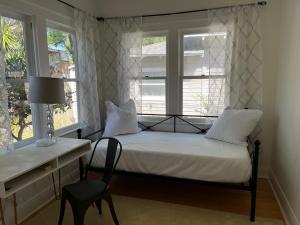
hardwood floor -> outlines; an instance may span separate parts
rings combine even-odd
[[[250,193],[246,191],[236,190],[225,188],[217,187],[201,184],[188,183],[160,178],[140,176],[114,175],[110,188],[111,188],[113,194],[142,198],[160,201],[187,205],[197,207],[248,215],[250,210]],[[257,216],[278,219],[283,219],[281,212],[273,194],[267,179],[259,179],[258,183],[257,204]]]

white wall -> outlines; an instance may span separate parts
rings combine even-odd
[[[263,65],[263,108],[264,114],[262,120],[263,121],[262,128],[263,129],[262,136],[262,151],[260,165],[260,174],[264,176],[268,176],[268,171],[270,167],[271,157],[274,148],[273,144],[274,134],[274,128],[275,116],[274,114],[275,96],[276,78],[278,57],[279,51],[278,52],[279,32],[278,25],[280,21],[280,6],[281,0],[270,0],[265,8],[262,17],[262,43]]]
[[[279,61],[277,77],[276,102],[275,114],[276,118],[275,129],[275,147],[273,153],[271,180],[273,184],[288,220],[290,225],[299,225],[300,217],[300,140],[299,136],[300,132],[300,106],[298,102],[300,95],[300,70],[299,72],[300,59],[299,55],[300,49],[300,44],[299,40],[300,34],[300,0],[284,0],[281,9],[281,26],[279,30],[280,36]]]

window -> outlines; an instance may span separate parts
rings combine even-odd
[[[143,40],[142,53],[142,81],[138,84],[138,88],[140,92],[141,97],[141,101],[136,101],[138,113],[161,114],[166,114],[166,82],[167,72],[166,68],[167,56],[167,40],[166,35],[146,35]]]
[[[63,78],[65,81],[64,89],[65,87],[66,103],[63,105],[53,105],[54,111],[54,128],[59,129],[73,125],[78,123],[78,87],[76,58],[75,43],[75,35],[72,33],[52,28],[47,28],[48,52],[50,76],[56,78]]]
[[[226,32],[220,33],[201,33],[183,34],[183,50],[182,55],[183,55],[182,100],[182,113],[185,115],[211,115],[215,116],[221,113],[225,106],[224,100],[225,92],[225,78],[224,74],[225,60],[225,52],[224,47],[226,40]]]
[[[25,23],[22,19],[2,16],[0,18],[0,27],[2,34],[2,43],[5,50],[5,72],[8,94],[8,104],[12,134],[14,142],[18,142],[33,137],[32,117],[30,105],[27,98],[28,96],[28,75],[29,67],[28,69],[25,35]]]

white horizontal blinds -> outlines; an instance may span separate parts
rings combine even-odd
[[[142,47],[142,33],[140,28],[142,22],[142,18],[118,18],[114,19],[105,19],[102,24],[103,28],[102,39],[102,83],[104,100],[110,100],[118,104],[125,102],[131,98],[133,98],[137,106],[137,111],[140,111],[142,106],[141,99],[141,92],[139,88],[141,80],[141,69]]]
[[[142,106],[138,108],[140,113],[149,114],[166,114],[166,79],[167,73],[166,69],[167,53],[167,41],[166,34],[158,34],[144,33],[143,39],[141,68],[142,72],[140,82],[138,85],[140,101],[141,105]]]
[[[100,27],[98,21],[92,16],[86,13],[79,10],[75,10],[74,15],[74,21],[76,33],[77,50],[78,62],[78,72],[79,88],[79,116],[81,125],[84,129],[84,133],[89,133],[92,131],[99,130],[101,127],[100,112],[99,108],[98,81],[98,77],[100,77],[100,37],[99,35],[100,31]]]
[[[1,14],[0,16],[0,151],[3,151],[7,149],[7,147],[11,142],[11,136],[10,121],[8,107],[8,96],[6,86],[5,65],[5,52],[2,41],[3,39],[2,34],[3,28],[3,24],[1,18]]]
[[[183,37],[183,66],[184,70],[183,83],[183,114],[188,115],[219,115],[223,110],[225,106],[225,82],[226,78],[224,69],[225,65],[225,54],[226,32],[222,31],[216,32],[209,29],[205,32],[201,32],[189,34],[185,34]]]

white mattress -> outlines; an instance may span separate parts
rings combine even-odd
[[[157,132],[145,131],[137,134],[123,135],[115,137],[122,143],[123,151],[117,169],[125,171],[168,176],[182,178],[216,182],[223,182],[236,183],[245,182],[249,180],[251,173],[251,160],[248,153],[247,147],[209,139],[205,138],[203,135],[195,134],[179,133]],[[92,166],[103,168],[106,152],[107,140],[98,145],[93,161]],[[87,158],[91,157],[88,154]]]

